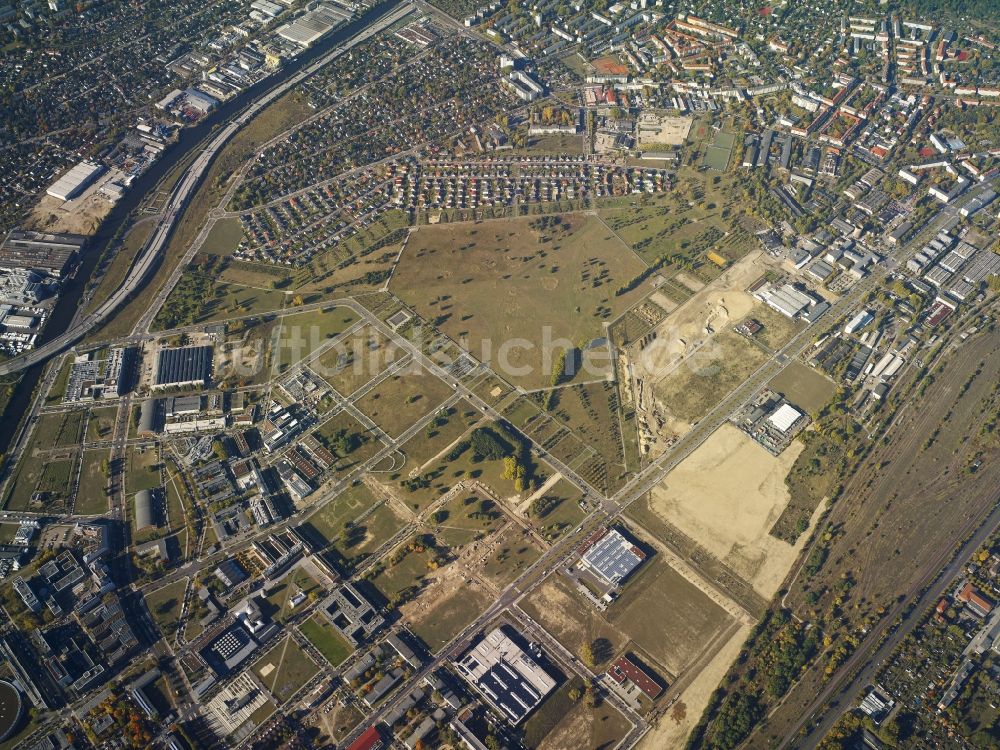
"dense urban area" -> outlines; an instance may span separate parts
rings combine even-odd
[[[0,453],[0,750],[285,748],[533,750],[1000,748],[1000,6],[990,0],[508,0],[180,0],[0,0]]]

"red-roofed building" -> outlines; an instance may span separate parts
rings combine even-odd
[[[938,603],[935,609],[935,618],[939,621],[944,621],[944,616],[949,606],[949,602],[947,598],[942,598]]]
[[[639,689],[651,700],[656,700],[664,690],[658,680],[633,658],[628,655],[622,655],[607,669],[607,676],[620,686],[625,687],[630,683]]]
[[[959,592],[958,599],[963,602],[975,613],[982,617],[988,616],[992,610],[995,604],[984,596],[968,581]]]
[[[364,731],[348,748],[348,750],[379,750],[384,747],[383,740],[377,728],[373,726]]]

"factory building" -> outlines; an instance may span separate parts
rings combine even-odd
[[[47,195],[66,202],[76,197],[91,184],[105,171],[103,166],[92,162],[82,161],[73,167],[47,189]]]
[[[70,264],[83,249],[86,243],[86,238],[80,235],[68,234],[54,234],[29,231],[11,230],[0,247],[0,267],[30,269],[41,271],[57,278],[63,275]]]
[[[610,585],[617,586],[641,565],[647,555],[618,530],[611,528],[605,533],[585,551],[578,564],[580,568],[589,571]]]
[[[555,687],[556,682],[535,660],[532,656],[511,639],[500,627],[488,634],[455,663],[455,667],[467,682],[479,692],[489,705],[515,726],[528,716]]]
[[[199,385],[204,385],[211,377],[213,350],[212,346],[190,346],[188,347],[164,348],[159,351],[154,386],[159,387],[165,387]]]

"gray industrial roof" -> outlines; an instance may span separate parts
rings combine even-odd
[[[213,348],[209,346],[192,346],[190,347],[168,348],[161,349],[159,354],[155,384],[159,386],[165,386],[190,383],[203,383],[210,379],[213,354]]]
[[[140,530],[153,526],[152,494],[150,490],[141,490],[135,494],[134,504],[134,508],[136,531]]]

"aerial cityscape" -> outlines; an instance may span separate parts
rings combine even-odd
[[[1000,748],[1000,2],[990,0],[361,0],[0,0],[0,750],[340,748],[350,750],[847,750]]]

